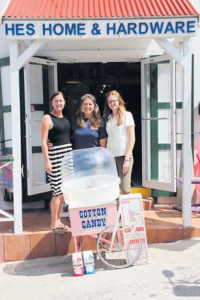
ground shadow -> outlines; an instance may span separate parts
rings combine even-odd
[[[175,274],[172,271],[168,270],[163,270],[162,272],[165,277],[168,281],[171,286],[173,286],[173,291],[175,296],[187,298],[185,297],[200,297],[200,279],[197,280],[192,282],[193,281],[183,280],[175,280],[174,278]]]
[[[200,243],[200,239],[188,239],[186,240],[180,240],[178,241],[165,243],[153,244],[148,245],[149,248],[159,249],[163,250],[162,249],[166,251],[166,250],[171,251],[179,251],[181,252]]]
[[[74,276],[72,263],[72,257],[71,255],[67,255],[65,256],[61,256],[45,258],[39,258],[13,263],[8,263],[4,268],[4,272],[7,274],[15,276],[27,276],[25,277],[42,276],[52,274],[61,274],[62,277],[72,277]],[[107,266],[100,260],[96,254],[94,254],[95,266],[97,272],[102,271],[108,270],[112,270],[114,269]]]

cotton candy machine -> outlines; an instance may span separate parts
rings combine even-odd
[[[98,147],[99,148],[91,148],[79,150],[75,150],[67,153],[63,159],[61,167],[62,173],[62,189],[65,201],[69,206],[78,207],[83,207],[103,205],[114,201],[119,195],[119,186],[120,180],[118,176],[114,159],[111,153],[106,149]]]

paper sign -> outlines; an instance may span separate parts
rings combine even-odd
[[[142,251],[140,256],[136,262],[135,265],[148,263],[148,259],[147,244],[146,231],[144,217],[142,198],[141,194],[128,194],[130,195],[126,195],[120,196],[120,201],[122,208],[122,223],[131,227],[133,227],[136,223],[136,230],[140,236],[141,237],[142,245]],[[134,257],[136,253],[139,246],[139,239],[133,237],[129,242],[127,246],[127,260],[130,262],[132,254]],[[126,238],[129,234],[130,230],[125,230],[125,232]]]

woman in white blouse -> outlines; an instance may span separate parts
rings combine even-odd
[[[120,188],[122,194],[126,194],[131,193],[131,175],[133,164],[133,157],[132,152],[134,147],[135,141],[135,123],[131,112],[126,111],[124,101],[121,96],[117,91],[113,90],[106,94],[106,101],[104,111],[104,116],[106,123],[106,128],[108,135],[106,148],[111,151],[115,159],[118,172],[119,176],[121,180]]]

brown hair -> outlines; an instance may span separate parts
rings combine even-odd
[[[50,101],[52,102],[55,96],[56,97],[58,95],[62,95],[64,100],[65,100],[63,93],[60,91],[55,91],[50,97]]]
[[[106,99],[104,108],[104,112],[103,115],[106,122],[108,121],[109,115],[110,115],[112,111],[109,107],[108,104],[107,99],[112,95],[116,96],[117,100],[118,98],[119,104],[117,116],[117,126],[122,125],[123,121],[123,116],[126,109],[125,107],[125,103],[118,91],[114,90],[112,90],[106,94]]]
[[[79,108],[76,114],[76,121],[78,126],[82,128],[85,127],[86,127],[86,125],[84,117],[84,113],[82,112],[82,108],[83,104],[86,99],[91,99],[94,105],[94,109],[92,113],[92,115],[89,120],[91,126],[98,127],[100,127],[102,124],[102,119],[100,115],[99,108],[96,102],[96,98],[93,95],[89,94],[85,94],[85,95],[81,97],[81,100]]]

